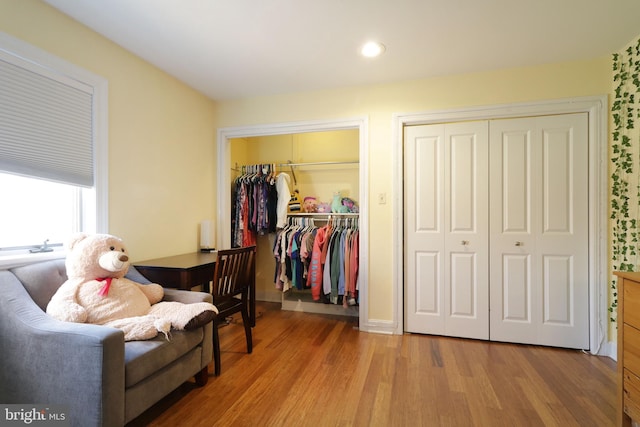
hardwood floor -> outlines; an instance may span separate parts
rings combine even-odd
[[[592,356],[579,351],[419,335],[393,336],[358,332],[357,319],[295,312],[281,311],[278,304],[258,303],[259,316],[254,331],[254,351],[247,355],[241,321],[237,315],[233,323],[220,329],[222,348],[222,373],[220,377],[210,376],[207,386],[199,388],[193,383],[186,383],[135,420],[129,426],[321,426],[607,426],[615,424],[615,362],[608,358]]]

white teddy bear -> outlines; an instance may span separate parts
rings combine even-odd
[[[125,331],[125,341],[152,339],[160,332],[167,335],[170,329],[180,330],[200,327],[213,320],[218,308],[206,302],[188,304],[172,301],[162,301],[164,294],[162,286],[155,284],[140,284],[124,277],[130,265],[127,249],[120,238],[106,234],[87,235],[82,233],[73,237],[68,245],[69,251],[65,262],[68,280],[62,284],[47,306],[47,313],[58,320],[80,323],[89,323],[114,327]]]

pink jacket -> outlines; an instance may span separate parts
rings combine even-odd
[[[327,234],[327,227],[318,228],[314,242],[307,278],[307,287],[311,287],[312,296],[314,300],[319,300],[321,295],[324,259],[323,255],[326,256]]]

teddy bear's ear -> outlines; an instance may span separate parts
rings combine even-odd
[[[69,250],[73,249],[74,246],[81,241],[88,237],[88,234],[84,233],[76,233],[70,238],[66,245]]]

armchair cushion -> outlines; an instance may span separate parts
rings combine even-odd
[[[182,331],[172,332],[169,341],[162,335],[150,340],[126,342],[125,348],[125,385],[127,388],[133,386],[143,379],[160,370],[174,361],[178,359],[201,343],[203,338],[203,333],[202,329],[198,329],[196,333],[186,333]]]

